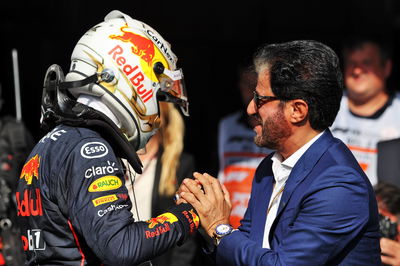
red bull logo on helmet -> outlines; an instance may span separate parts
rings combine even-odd
[[[126,25],[125,25],[120,28],[122,35],[110,35],[109,38],[114,39],[120,40],[124,42],[128,42],[132,45],[131,49],[132,53],[133,53],[138,56],[143,60],[150,66],[154,57],[155,53],[154,45],[152,41],[138,34],[132,33],[134,32],[127,31],[124,29],[130,28]]]
[[[39,178],[38,170],[40,165],[40,158],[37,153],[35,156],[30,159],[29,160],[23,167],[22,171],[21,172],[20,179],[24,178],[28,185],[31,185],[32,183],[33,177]]]
[[[153,94],[153,89],[148,89],[144,86],[143,81],[145,80],[145,76],[137,65],[133,66],[128,63],[122,47],[117,45],[108,52],[108,53],[117,64],[122,67],[123,71],[137,91],[140,97],[143,101],[145,103],[152,98]]]

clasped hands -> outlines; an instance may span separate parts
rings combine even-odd
[[[190,203],[196,210],[200,218],[200,224],[210,237],[213,237],[215,231],[215,227],[219,224],[229,224],[229,218],[231,210],[231,205],[229,193],[225,186],[220,184],[220,182],[214,177],[206,173],[202,174],[196,172],[193,174],[194,179],[188,178],[184,179],[176,194],[176,205],[185,202]]]

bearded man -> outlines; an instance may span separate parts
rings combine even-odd
[[[254,96],[247,108],[247,113],[256,119],[255,132],[255,143],[259,145],[276,151],[261,162],[256,171],[248,208],[238,230],[233,230],[229,223],[230,202],[227,190],[214,178],[207,174],[194,173],[195,180],[185,179],[179,191],[180,201],[184,200],[192,204],[199,214],[202,228],[215,240],[214,253],[217,265],[380,265],[379,229],[377,205],[373,189],[367,177],[346,145],[340,140],[333,137],[329,129],[338,113],[343,89],[343,81],[337,56],[333,50],[324,44],[314,41],[293,41],[285,43],[266,45],[260,48],[255,55],[255,67],[258,74],[258,81]]]

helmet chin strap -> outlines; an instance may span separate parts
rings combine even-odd
[[[59,88],[62,90],[65,90],[71,88],[82,87],[89,84],[93,83],[97,83],[100,79],[101,81],[101,74],[96,73],[92,75],[81,80],[71,81],[64,81],[59,84]]]

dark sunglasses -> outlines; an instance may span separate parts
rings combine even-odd
[[[276,100],[279,100],[278,97],[272,96],[263,96],[258,94],[256,90],[254,90],[253,93],[253,98],[255,105],[257,109],[261,108],[262,106],[268,102]]]

